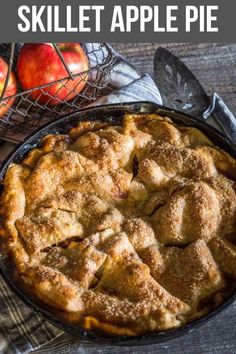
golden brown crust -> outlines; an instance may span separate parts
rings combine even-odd
[[[210,243],[209,242],[209,247],[215,260],[219,265],[219,268],[226,274],[231,277],[235,277],[236,275],[236,246],[229,241],[218,237],[213,239],[212,239]]]
[[[44,138],[40,146],[32,150],[21,163],[10,165],[4,180],[4,192],[1,198],[1,216],[5,222],[1,231],[20,278],[38,298],[50,306],[71,314],[87,329],[97,329],[118,335],[129,335],[178,327],[210,311],[209,300],[214,303],[215,295],[226,290],[229,278],[236,277],[235,215],[236,209],[235,181],[236,173],[235,160],[225,152],[219,149],[201,132],[195,128],[178,126],[168,118],[155,115],[125,115],[121,127],[99,122],[82,122],[66,135],[50,135]]]
[[[211,295],[224,286],[224,280],[221,273],[210,252],[206,244],[203,240],[199,240],[192,243],[184,249],[173,247],[164,247],[159,250],[153,247],[146,250],[143,255],[143,258],[150,267],[152,276],[166,289],[172,294],[189,304],[191,307],[196,309],[202,299],[206,298]]]

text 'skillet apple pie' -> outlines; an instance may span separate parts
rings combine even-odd
[[[122,127],[96,122],[82,122],[66,135],[49,135],[44,138],[40,147],[33,149],[20,164],[12,164],[7,171],[1,203],[1,214],[4,224],[1,233],[20,280],[38,299],[61,312],[70,314],[73,321],[88,329],[95,329],[118,335],[131,335],[179,327],[208,313],[222,302],[235,282],[236,272],[236,195],[235,191],[236,167],[235,160],[225,152],[216,147],[204,134],[195,128],[176,125],[169,119],[153,114],[124,115]]]

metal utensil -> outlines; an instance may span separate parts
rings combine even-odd
[[[156,51],[154,59],[154,67],[155,81],[160,91],[164,105],[175,109],[201,119],[207,119],[208,123],[223,131],[236,144],[236,119],[232,113],[218,94],[214,93],[211,99],[208,97],[205,91],[195,76],[188,68],[188,67],[169,51],[164,48],[160,47]]]

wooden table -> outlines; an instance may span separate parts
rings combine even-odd
[[[141,73],[148,73],[153,75],[153,59],[155,51],[159,46],[165,47],[176,55],[186,64],[199,80],[206,92],[210,95],[214,92],[219,93],[228,105],[231,110],[236,114],[236,44],[215,44],[211,43],[191,44],[182,44],[178,43],[174,44],[163,44],[157,43],[153,44],[149,43],[129,44],[123,44],[113,44],[113,47],[127,58],[137,69]]]
[[[64,334],[45,347],[34,351],[34,354],[54,354],[66,353],[73,354],[78,353],[85,354],[92,354],[96,353],[107,354],[119,353],[126,354],[152,353],[161,354],[167,353],[173,354],[228,353],[236,353],[236,302],[234,305],[199,329],[195,329],[192,333],[162,344],[143,347],[116,347],[97,345],[92,344],[88,345],[80,344],[79,340],[71,336]],[[236,112],[236,44],[161,44],[170,50],[186,63],[197,77],[209,95],[215,91],[219,93],[235,114]],[[129,59],[132,64],[142,73],[148,73],[153,74],[153,58],[155,51],[159,44],[141,43],[143,44],[114,44],[115,48]]]

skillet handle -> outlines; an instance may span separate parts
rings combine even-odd
[[[229,109],[220,96],[216,93],[213,94],[211,106],[204,112],[203,116],[206,120],[209,116],[211,116],[220,128],[231,141],[235,144],[236,144],[236,119],[232,112]]]

